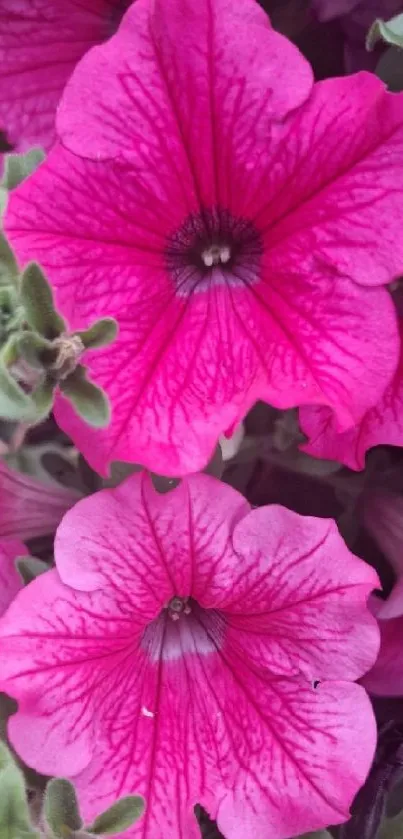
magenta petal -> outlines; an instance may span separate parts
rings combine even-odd
[[[206,475],[194,475],[165,496],[156,493],[148,476],[135,474],[115,490],[103,491],[81,501],[67,514],[58,531],[55,550],[57,570],[41,576],[17,596],[0,623],[1,688],[17,699],[20,708],[8,726],[11,741],[25,760],[40,771],[74,778],[86,821],[126,792],[144,794],[148,805],[144,818],[127,833],[128,839],[196,838],[193,804],[200,802],[217,821],[228,839],[254,834],[279,839],[348,819],[350,802],[366,777],[373,755],[376,736],[372,709],[363,689],[338,679],[344,662],[343,679],[361,675],[375,659],[379,635],[366,606],[367,594],[377,581],[373,570],[348,552],[334,526],[326,521],[304,518],[275,506],[252,511],[238,492]],[[326,658],[321,645],[326,639],[330,653]]]
[[[117,17],[128,4],[128,0],[87,0],[85,4],[70,0],[0,0],[0,61],[1,65],[0,88],[0,131],[4,132],[7,140],[14,151],[23,152],[34,146],[41,146],[48,151],[55,138],[55,121],[56,109],[65,85],[75,66],[89,48],[110,36],[117,25]]]
[[[315,456],[339,461],[353,469],[359,470],[364,468],[366,451],[377,444],[403,446],[403,368],[402,319],[399,323],[400,337],[400,355],[398,367],[392,380],[376,405],[365,413],[360,423],[353,428],[339,434],[336,418],[326,407],[302,407],[300,411],[300,423],[302,431],[310,438],[308,443],[300,448]]]
[[[45,483],[8,467],[4,462],[0,462],[0,538],[26,540],[39,536],[44,536],[55,531],[63,516],[80,497],[79,493],[73,489],[65,488],[55,483]]]
[[[8,540],[2,539],[0,542],[0,615],[1,617],[23,585],[22,579],[18,573],[15,566],[15,559],[19,556],[24,556],[28,553],[24,544],[15,540]]]

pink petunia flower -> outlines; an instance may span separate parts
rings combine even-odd
[[[396,574],[396,582],[388,598],[384,601],[374,597],[370,600],[373,610],[378,620],[381,634],[381,645],[378,658],[374,666],[363,680],[364,686],[373,694],[383,696],[403,696],[403,497],[390,492],[380,490],[366,493],[361,506],[361,517],[367,529],[375,539],[389,560]]]
[[[368,73],[314,84],[310,67],[295,47],[272,29],[255,0],[198,0],[143,0],[130,7],[115,37],[85,56],[69,84],[57,117],[61,142],[37,172],[12,195],[5,225],[22,264],[35,257],[42,263],[56,291],[57,303],[75,330],[101,315],[112,315],[119,321],[120,337],[111,348],[86,356],[92,377],[109,393],[114,414],[109,428],[93,432],[60,398],[56,419],[96,470],[105,474],[112,460],[135,461],[165,475],[178,475],[204,468],[220,435],[235,427],[258,398],[281,408],[316,403],[332,406],[343,429],[359,421],[369,406],[376,403],[395,370],[398,348],[395,312],[387,291],[378,287],[403,270],[403,243],[400,220],[403,191],[403,96],[388,94],[380,81]]]
[[[366,452],[377,444],[403,446],[403,317],[399,318],[401,345],[399,363],[394,377],[376,406],[370,409],[355,427],[340,433],[337,424],[337,420],[332,411],[322,406],[307,406],[300,409],[299,416],[301,429],[308,436],[309,442],[300,447],[306,452],[316,457],[339,461],[354,470],[364,469]]]
[[[9,738],[24,761],[40,771],[74,778],[87,820],[122,794],[136,791],[146,797],[147,809],[143,820],[124,835],[129,839],[195,839],[198,833],[192,806],[200,802],[217,822],[227,839],[287,837],[348,818],[351,801],[367,775],[374,752],[376,735],[371,706],[363,688],[353,683],[373,664],[378,648],[378,629],[365,603],[377,582],[375,571],[348,552],[332,520],[305,518],[276,505],[253,510],[235,490],[207,475],[192,476],[167,495],[157,494],[148,475],[136,473],[114,490],[105,490],[81,501],[66,515],[56,534],[56,569],[41,576],[19,594],[0,625],[1,689],[17,699],[20,711],[9,722]]]
[[[63,516],[73,505],[80,498],[80,494],[75,490],[63,487],[56,483],[45,483],[8,467],[5,463],[0,461],[0,539],[17,539],[26,540],[39,536],[50,534],[55,531]]]
[[[16,595],[23,586],[23,582],[15,567],[15,559],[19,556],[26,556],[28,552],[26,546],[21,542],[14,540],[0,539],[0,617],[3,615]]]
[[[41,146],[47,151],[55,140],[55,115],[62,91],[76,64],[90,47],[105,40],[116,31],[121,17],[129,4],[129,0],[35,0],[0,0],[0,151],[6,149],[22,153],[33,146]]]

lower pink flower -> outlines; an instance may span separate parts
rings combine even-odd
[[[40,771],[74,778],[86,820],[91,818],[119,796],[135,791],[145,796],[148,805],[143,819],[124,835],[129,839],[188,839],[199,836],[192,806],[199,801],[216,820],[227,839],[288,837],[348,818],[351,801],[368,773],[377,737],[371,706],[363,688],[352,682],[372,666],[378,650],[378,630],[365,602],[377,582],[375,571],[348,552],[332,520],[305,518],[275,505],[253,510],[235,490],[206,475],[191,476],[166,496],[156,493],[148,476],[138,473],[114,490],[106,490],[83,500],[67,513],[56,535],[56,569],[41,576],[19,594],[0,624],[1,688],[19,701],[19,711],[9,722],[9,738],[23,759]]]
[[[359,470],[365,468],[365,456],[368,449],[380,444],[403,446],[403,320],[401,316],[399,324],[401,342],[399,363],[393,379],[386,389],[382,398],[374,407],[367,411],[360,423],[346,431],[339,433],[336,416],[329,408],[322,406],[303,406],[300,410],[300,425],[302,430],[309,438],[309,442],[300,448],[314,456],[339,461],[352,469]]]
[[[27,550],[24,544],[15,540],[0,540],[0,616],[2,616],[18,592],[23,586],[23,582],[15,567],[15,559],[19,556],[23,556],[27,554]]]

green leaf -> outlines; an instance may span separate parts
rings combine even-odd
[[[39,576],[51,569],[49,569],[49,565],[41,560],[33,556],[20,556],[15,561],[16,568],[22,579],[25,585],[27,585]]]
[[[19,387],[17,383],[12,377],[4,365],[0,363],[0,417],[6,420],[15,421],[28,420],[34,417],[34,407],[32,402],[28,395]]]
[[[79,830],[82,826],[82,820],[80,814],[78,802],[74,785],[68,780],[61,778],[53,778],[47,785],[45,793],[44,807],[44,811],[47,823],[57,839],[64,839],[69,835],[69,831]]]
[[[35,412],[35,423],[46,418],[52,409],[54,398],[55,382],[45,379],[31,394],[31,398]]]
[[[113,835],[125,831],[137,821],[142,815],[144,811],[144,799],[139,796],[130,795],[120,799],[108,809],[95,819],[92,825],[85,827],[85,830],[96,835]]]
[[[12,250],[6,238],[3,233],[0,233],[0,285],[7,285],[12,284],[16,285],[18,274],[17,264]]]
[[[391,46],[383,52],[379,60],[375,69],[375,73],[388,87],[389,91],[394,92],[401,92],[403,89],[403,54],[399,48]]]
[[[53,362],[57,356],[57,351],[52,352],[52,343],[37,333],[28,331],[24,331],[19,333],[16,339],[17,346],[19,354],[29,365],[37,369],[43,369],[44,365],[42,358],[46,350],[52,357]]]
[[[95,323],[85,331],[81,331],[74,333],[81,338],[83,344],[86,349],[94,349],[106,346],[110,344],[116,339],[118,332],[118,322],[113,318],[103,318]]]
[[[96,428],[102,428],[107,426],[110,421],[111,413],[109,401],[105,393],[93,383],[86,378],[86,368],[82,365],[78,365],[76,369],[63,381],[59,383],[60,388],[63,393],[69,400],[78,414],[89,425]]]
[[[0,839],[21,839],[39,836],[36,832],[32,830],[31,826],[23,774],[18,768],[5,744],[0,743]]]
[[[0,185],[8,190],[12,190],[17,186],[31,174],[45,158],[44,152],[40,148],[35,148],[24,154],[9,154],[5,157],[4,170],[4,174]]]
[[[386,22],[381,19],[376,19],[368,32],[366,40],[366,47],[368,51],[371,51],[379,40],[383,40],[388,44],[403,48],[403,14],[399,14]]]
[[[27,322],[32,329],[50,340],[59,336],[62,332],[66,330],[66,324],[56,311],[54,305],[52,290],[41,269],[37,263],[30,263],[25,270],[21,279],[21,288],[20,290],[21,302],[24,308]]]

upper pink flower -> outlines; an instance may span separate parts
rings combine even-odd
[[[47,151],[54,142],[56,109],[65,85],[76,64],[90,47],[105,40],[117,29],[119,21],[130,0],[38,0],[0,0],[0,151],[6,146],[17,152],[23,152],[34,146],[41,146]]]
[[[339,461],[355,470],[364,469],[366,451],[377,445],[390,445],[403,446],[403,317],[399,318],[401,341],[399,364],[394,377],[377,404],[367,412],[356,426],[340,434],[337,424],[337,420],[332,411],[325,407],[304,407],[299,411],[301,430],[311,439],[300,448],[314,456]]]
[[[198,835],[192,807],[201,802],[228,839],[287,837],[348,819],[350,802],[367,775],[373,755],[376,735],[371,706],[363,688],[351,682],[372,666],[378,650],[378,630],[365,601],[378,580],[374,570],[348,552],[333,521],[301,517],[276,505],[253,510],[235,490],[206,475],[192,476],[167,495],[157,494],[148,476],[138,473],[114,490],[106,490],[81,501],[66,515],[56,534],[56,569],[41,576],[19,594],[0,624],[0,688],[18,700],[19,712],[9,721],[10,740],[23,759],[41,772],[74,778],[87,820],[119,796],[134,791],[146,796],[147,810],[141,822],[126,833],[127,839],[195,839]]]
[[[0,461],[0,538],[25,540],[49,534],[55,531],[63,516],[81,496],[76,490],[63,487],[55,483],[45,483],[34,478],[9,468],[5,463]]]
[[[26,546],[21,542],[14,540],[10,540],[0,539],[0,617],[2,616],[18,592],[23,586],[23,582],[15,566],[15,559],[19,556],[26,556],[28,552]]]
[[[262,399],[280,408],[311,403],[327,404],[335,410],[342,428],[354,424],[378,398],[395,371],[398,349],[395,313],[387,291],[378,287],[403,271],[403,242],[400,219],[403,194],[403,96],[388,94],[379,80],[368,73],[314,84],[310,67],[294,45],[270,28],[266,15],[253,0],[142,0],[129,8],[115,37],[86,55],[69,83],[58,116],[59,143],[39,170],[12,195],[5,225],[21,262],[36,258],[42,263],[55,289],[58,305],[74,330],[101,315],[113,315],[120,323],[120,338],[110,349],[87,355],[92,377],[108,392],[114,413],[108,429],[93,432],[60,400],[56,416],[95,470],[105,473],[111,460],[135,461],[169,475],[181,474],[205,467],[220,434],[236,426],[256,400]]]

